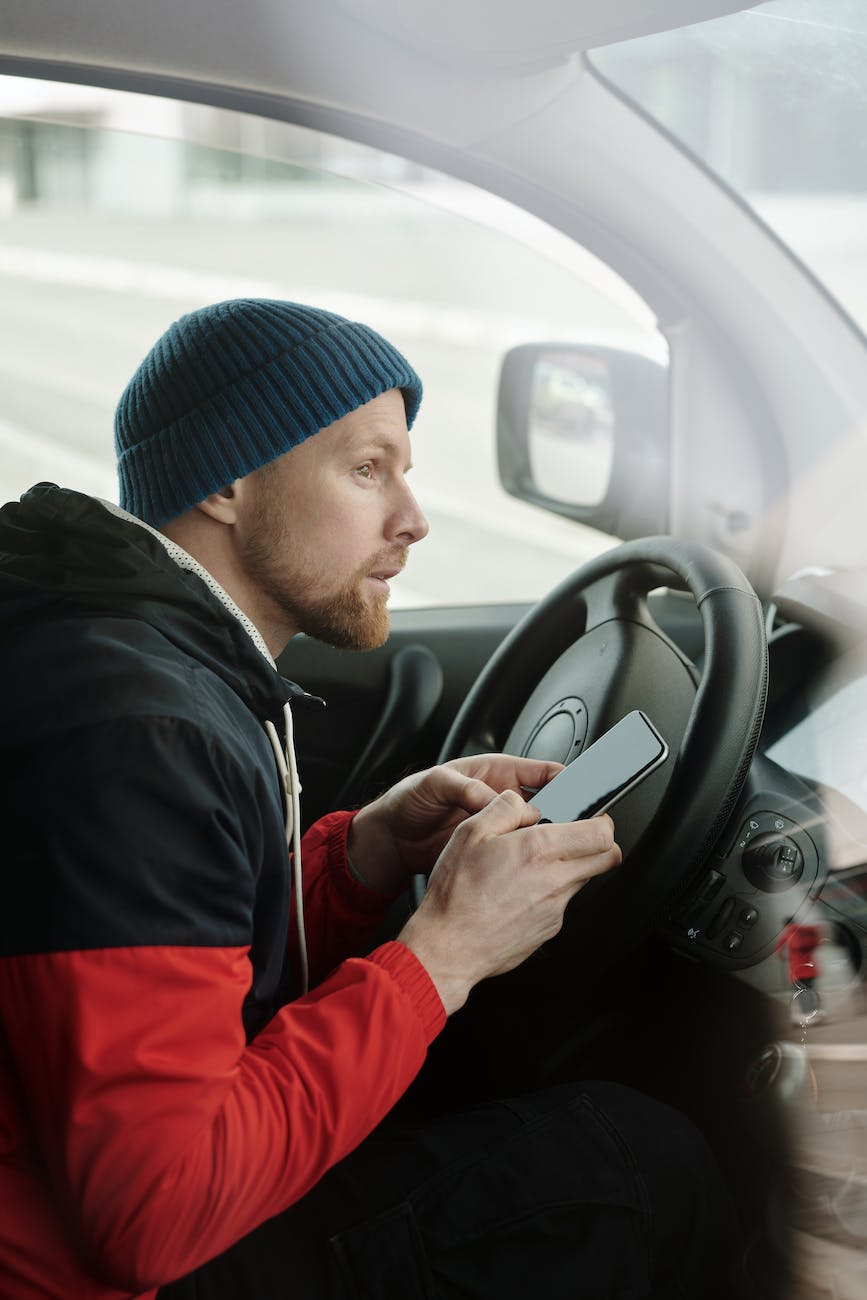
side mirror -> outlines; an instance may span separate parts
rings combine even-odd
[[[500,378],[497,418],[497,446],[500,481],[511,495],[586,524],[622,540],[669,531],[669,477],[668,367],[647,357],[615,349],[564,344],[530,344],[511,349],[504,358]]]

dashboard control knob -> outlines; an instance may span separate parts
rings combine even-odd
[[[776,832],[768,832],[755,836],[744,849],[742,859],[744,873],[751,883],[767,892],[776,892],[786,889],[797,881],[803,873],[804,859],[801,850],[793,840]]]

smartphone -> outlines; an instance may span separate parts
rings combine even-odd
[[[589,817],[605,811],[664,762],[669,752],[667,743],[642,711],[634,709],[579,755],[561,772],[532,796],[530,802],[542,813],[541,822],[568,822]]]

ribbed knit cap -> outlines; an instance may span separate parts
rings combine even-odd
[[[114,421],[121,506],[154,527],[174,518],[229,483],[261,467],[345,415],[393,387],[402,390],[409,428],[421,402],[422,383],[403,355],[373,329],[323,310],[286,301],[236,298],[184,315],[159,339],[131,379],[120,400]]]

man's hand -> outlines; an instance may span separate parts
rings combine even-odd
[[[522,787],[535,790],[550,781],[562,768],[562,764],[499,754],[490,754],[457,759],[406,778],[356,814],[350,829],[348,844],[350,857],[358,873],[371,887],[385,893],[397,892],[413,873],[428,874],[455,828],[470,816],[482,810],[502,792],[510,790],[519,795]]]
[[[613,822],[607,814],[574,823],[535,825],[539,812],[511,791],[501,794],[456,828],[437,862],[422,903],[398,936],[416,955],[429,972],[449,1015],[463,1005],[472,987],[482,979],[511,970],[560,930],[566,905],[589,879],[618,865],[622,856],[614,840]]]

